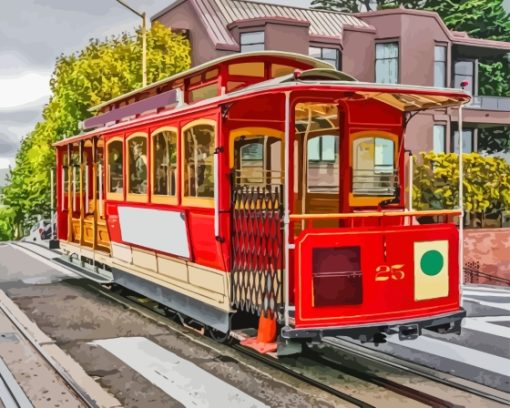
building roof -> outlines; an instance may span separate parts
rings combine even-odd
[[[341,39],[344,27],[351,27],[373,29],[370,25],[353,15],[335,12],[287,6],[244,0],[178,0],[155,15],[150,19],[154,21],[185,1],[189,2],[195,10],[211,38],[218,48],[225,47],[229,49],[239,46],[229,31],[228,26],[236,22],[261,19],[277,19],[309,24],[309,32],[311,37]]]
[[[465,32],[461,32],[450,30],[446,25],[437,12],[432,11],[398,8],[391,9],[388,9],[357,13],[353,15],[361,19],[373,17],[380,17],[388,15],[411,15],[432,18],[437,22],[445,34],[452,43],[456,45],[490,49],[503,53],[510,52],[510,42],[492,40],[486,39],[472,38]]]

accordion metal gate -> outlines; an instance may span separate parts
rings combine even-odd
[[[282,305],[283,291],[282,275],[283,263],[283,185],[269,185],[264,187],[249,185],[238,185],[234,183],[232,187],[232,264],[231,285],[232,305],[239,310],[259,315],[270,316],[277,316]]]

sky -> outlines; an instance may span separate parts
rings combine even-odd
[[[90,38],[99,38],[131,30],[140,23],[140,18],[131,13],[114,0],[19,0],[13,1],[3,0],[0,15],[0,169],[5,168],[12,164],[21,139],[28,133],[41,118],[42,107],[47,103],[50,94],[49,81],[56,59],[61,53],[68,54],[79,50],[85,46]],[[170,4],[173,0],[127,0],[135,8],[151,16]],[[263,0],[267,2],[307,7],[311,0]],[[505,0],[506,9],[510,10],[510,0]]]
[[[0,170],[14,164],[14,158],[22,137],[32,130],[36,122],[40,120],[43,107],[47,102],[50,94],[49,81],[56,59],[61,53],[68,54],[79,50],[85,46],[90,38],[100,38],[125,31],[133,31],[134,27],[140,24],[140,18],[131,13],[114,0],[18,0],[14,1],[2,1],[0,17]],[[136,9],[147,12],[149,17],[170,4],[173,0],[126,0]],[[272,3],[293,4],[303,6],[309,5],[310,0],[273,0]]]

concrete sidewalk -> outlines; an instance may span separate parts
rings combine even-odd
[[[68,408],[89,406],[83,400],[69,385],[68,380],[93,402],[94,406],[113,408],[122,406],[119,402],[104,390],[70,357],[57,346],[53,340],[46,335],[8,298],[4,292],[0,290],[0,375],[2,380],[0,386],[5,392],[0,392],[0,402],[7,406],[12,406],[13,399],[17,406],[30,407],[57,407]],[[67,380],[63,378],[62,373],[66,376]]]

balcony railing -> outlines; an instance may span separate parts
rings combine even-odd
[[[468,108],[475,109],[489,110],[502,111],[510,111],[510,97],[488,96],[473,96],[471,102],[467,106]]]

